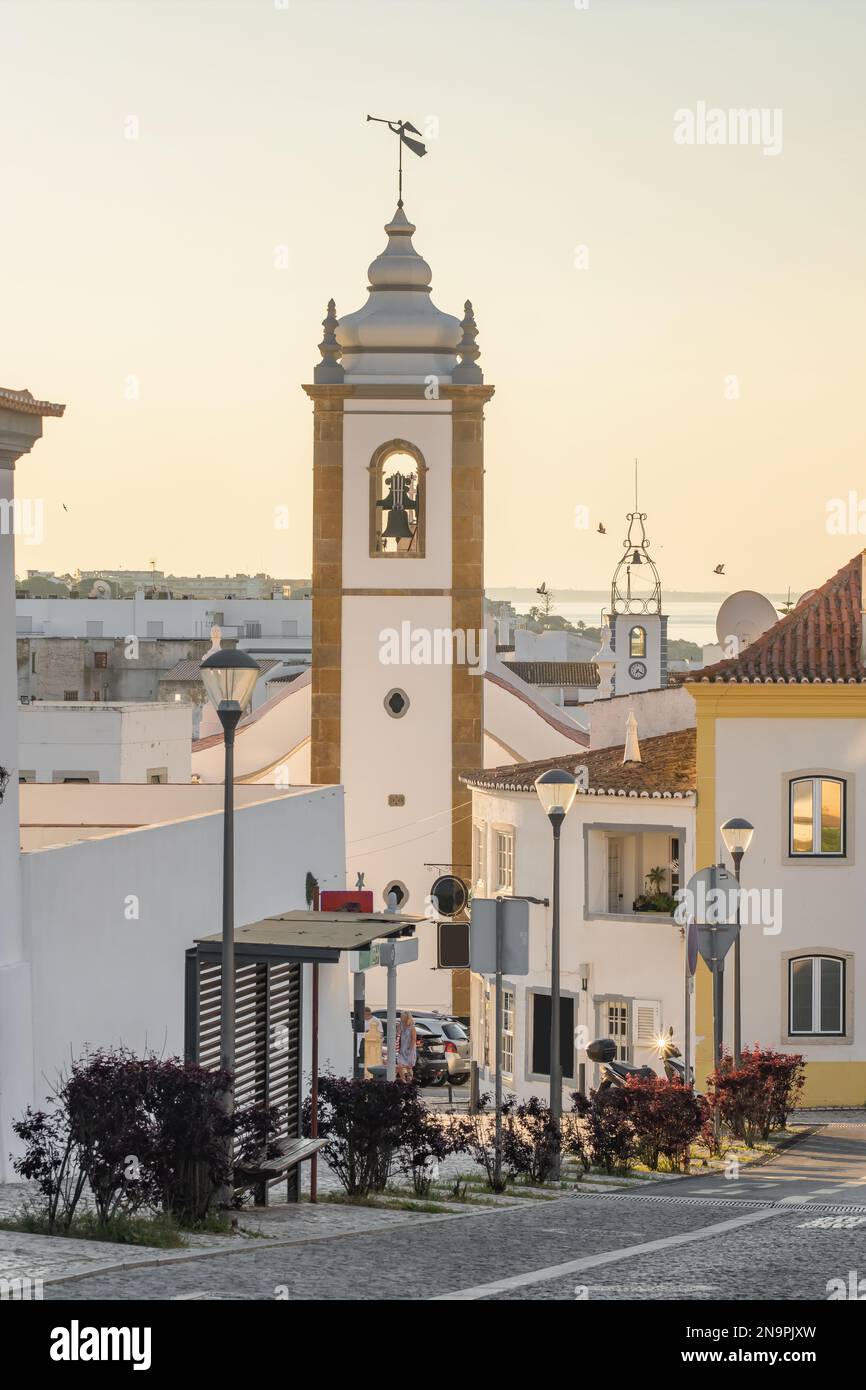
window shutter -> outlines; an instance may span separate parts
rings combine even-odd
[[[633,1009],[634,1047],[646,1048],[652,1047],[659,1035],[661,1026],[661,1002],[656,1000],[635,999]]]

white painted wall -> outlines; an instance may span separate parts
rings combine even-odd
[[[148,623],[161,622],[164,630],[160,635],[168,639],[208,639],[215,611],[224,614],[222,628],[225,635],[242,639],[244,625],[249,622],[260,622],[263,639],[284,639],[287,651],[299,646],[309,648],[312,629],[312,605],[309,599],[275,599],[163,600],[145,599],[143,593],[130,599],[16,599],[15,608],[20,634],[78,637],[87,636],[87,623],[102,622],[104,638],[149,637]],[[263,655],[271,654],[271,645],[263,651],[264,641],[252,639],[251,645]],[[283,622],[297,625],[297,634],[283,638]]]
[[[18,706],[19,749],[15,767],[29,773],[35,772],[37,782],[51,782],[57,777],[79,773],[97,774],[100,782],[146,782],[150,770],[166,769],[169,782],[189,782],[191,771],[192,714],[190,705],[174,703],[81,703],[48,701]]]
[[[310,780],[311,677],[306,672],[287,686],[278,686],[265,703],[238,726],[235,747],[235,777],[265,782],[281,778],[288,785],[308,785]],[[194,745],[191,762],[192,772],[206,782],[222,782],[224,773],[224,747],[220,736],[207,746]]]
[[[138,1051],[150,1047],[170,1056],[183,1054],[184,952],[197,938],[220,931],[222,815],[212,813],[176,823],[122,832],[107,838],[28,853],[22,857],[27,923],[27,954],[33,981],[33,1031],[16,1039],[19,1052],[33,1051],[32,1094],[40,1101],[61,1067],[85,1048],[123,1043]],[[344,887],[343,802],[339,787],[291,793],[239,809],[236,816],[236,921],[240,924],[305,904],[305,876],[311,870],[323,887]],[[321,968],[320,1055],[340,1073],[351,1069],[348,978],[345,963]],[[0,1158],[5,1165],[8,1143]]]
[[[866,862],[866,729],[860,720],[844,719],[718,719],[716,726],[716,824],[736,815],[747,818],[756,828],[742,867],[743,888],[764,888],[781,891],[782,921],[779,934],[766,933],[761,925],[743,928],[743,963],[742,1040],[780,1048],[785,1023],[783,1005],[784,953],[825,946],[854,954],[854,1042],[850,1043],[803,1039],[795,1045],[808,1059],[823,1062],[866,1060],[866,949],[864,943],[864,866]],[[846,774],[849,797],[849,846],[853,848],[853,861],[847,864],[822,861],[787,863],[785,852],[787,828],[787,784],[790,774],[809,769]]]
[[[676,686],[594,701],[589,712],[590,745],[593,749],[623,745],[628,714],[633,710],[637,720],[639,739],[695,727],[695,709],[694,702],[685,687]]]
[[[682,931],[673,923],[641,915],[624,922],[603,915],[585,916],[584,827],[611,823],[624,829],[668,825],[686,829],[681,871],[687,880],[694,867],[694,799],[578,796],[563,826],[561,846],[561,989],[578,997],[576,1023],[585,1025],[590,1039],[596,1036],[596,999],[608,994],[659,1002],[660,1025],[674,1028],[675,1036],[682,1040],[684,1024],[684,964]],[[473,820],[483,825],[487,845],[485,882],[474,889],[478,896],[494,896],[494,827],[511,826],[515,831],[513,893],[549,898],[552,891],[552,839],[550,827],[535,795],[473,791]],[[550,988],[550,909],[530,907],[530,974],[511,981],[516,999],[515,1074],[505,1084],[521,1096],[548,1094],[548,1080],[527,1080],[531,1027],[531,1006],[526,993]],[[481,1061],[483,1045],[483,1024],[479,1009],[484,987],[476,978],[473,985],[472,1053]],[[599,883],[603,884],[606,868],[603,855],[590,860]],[[660,1068],[656,1057],[646,1049],[635,1054],[635,1061]],[[595,1069],[587,1063],[586,1085],[596,1085]],[[580,988],[585,972],[589,983],[585,992]]]

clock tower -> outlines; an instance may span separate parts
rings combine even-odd
[[[472,306],[467,300],[462,321],[431,302],[431,268],[413,247],[415,229],[400,204],[385,228],[388,243],[368,268],[368,300],[358,311],[338,316],[331,300],[312,384],[303,387],[313,402],[313,611],[311,777],[314,783],[342,783],[345,789],[348,883],[360,872],[380,911],[392,892],[402,910],[422,915],[437,876],[450,873],[470,882],[471,812],[459,772],[483,765],[483,411],[494,390],[482,380]],[[468,1013],[468,971],[437,970],[437,927],[421,926],[419,963],[401,967],[401,1002]],[[374,1007],[380,970],[367,977]]]
[[[660,577],[651,553],[645,527],[647,514],[636,510],[626,516],[629,524],[622,555],[613,576],[608,623],[609,632],[605,634],[605,643],[598,659],[604,657],[613,674],[613,695],[626,695],[667,686],[667,616],[663,614]]]

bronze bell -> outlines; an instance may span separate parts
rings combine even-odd
[[[387,524],[382,533],[383,538],[398,540],[407,540],[412,538],[413,533],[409,523],[405,508],[395,507],[390,510]]]

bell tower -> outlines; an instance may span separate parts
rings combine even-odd
[[[382,911],[392,890],[404,911],[422,915],[437,875],[450,872],[470,881],[471,817],[459,773],[483,763],[483,411],[494,390],[483,382],[471,303],[466,302],[462,322],[431,303],[431,268],[413,247],[414,228],[400,204],[385,229],[388,244],[368,269],[368,299],[360,310],[339,317],[331,300],[312,384],[304,387],[314,407],[313,490],[313,616],[311,774],[313,782],[345,785],[348,883],[360,872]],[[468,971],[437,971],[437,926],[422,926],[419,963],[401,968],[401,1000],[412,1005],[468,1012]],[[380,986],[373,971],[367,989]]]
[[[651,554],[645,527],[647,515],[638,509],[636,500],[635,511],[627,515],[628,529],[621,556],[613,576],[608,624],[603,633],[603,646],[597,658],[603,671],[613,671],[613,695],[623,695],[661,688],[667,684],[667,617],[663,614],[660,576]]]

